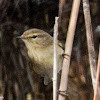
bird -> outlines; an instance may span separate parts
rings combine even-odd
[[[34,28],[32,29],[30,29],[26,31],[20,36],[17,38],[21,38],[24,42],[28,51],[28,54],[30,61],[33,65],[32,69],[38,74],[43,77],[44,77],[44,84],[47,85],[51,82],[53,75],[53,37],[48,33],[40,29]],[[57,69],[57,73],[59,73],[61,69],[63,60],[63,56],[62,55],[64,51],[58,41],[57,50],[57,61],[58,59],[57,63],[58,63]]]

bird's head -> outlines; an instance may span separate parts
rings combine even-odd
[[[22,35],[17,37],[17,38],[21,38],[25,43],[28,48],[29,45],[35,48],[40,48],[48,46],[52,44],[53,43],[53,39],[52,36],[51,36],[46,32],[42,31],[44,30],[36,29],[30,29],[26,31],[22,34]]]

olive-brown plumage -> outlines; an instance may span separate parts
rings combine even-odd
[[[44,84],[48,84],[49,80],[48,82],[48,79],[52,79],[53,73],[53,37],[51,36],[47,33],[39,29],[37,29],[33,28],[35,29],[30,29],[26,31],[20,36],[24,42],[28,50],[28,53],[30,60],[33,64],[33,70],[40,75],[44,77]],[[62,58],[63,50],[58,44],[57,49],[58,56],[57,54],[58,61],[58,73],[61,69],[62,64],[63,56]]]

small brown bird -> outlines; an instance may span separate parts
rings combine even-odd
[[[34,28],[35,29],[30,29],[24,32],[19,38],[21,38],[24,42],[28,50],[28,53],[30,60],[33,64],[33,70],[40,75],[44,77],[44,84],[46,85],[48,84],[50,79],[52,79],[53,73],[53,37],[51,36],[46,32],[45,32],[42,30]],[[63,50],[58,44],[57,49],[58,56],[57,54],[58,61],[58,73],[61,69],[62,64],[63,56],[62,58]]]

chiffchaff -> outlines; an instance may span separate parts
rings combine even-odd
[[[24,42],[28,50],[28,53],[30,60],[33,64],[33,70],[40,75],[44,77],[44,83],[46,86],[51,78],[52,80],[53,72],[53,37],[51,36],[47,33],[39,29],[37,29],[33,28],[35,29],[30,29],[24,32],[19,38],[21,38]],[[58,53],[57,51],[58,65],[58,73],[61,69],[63,57],[62,58],[63,50],[58,44],[57,49]]]

